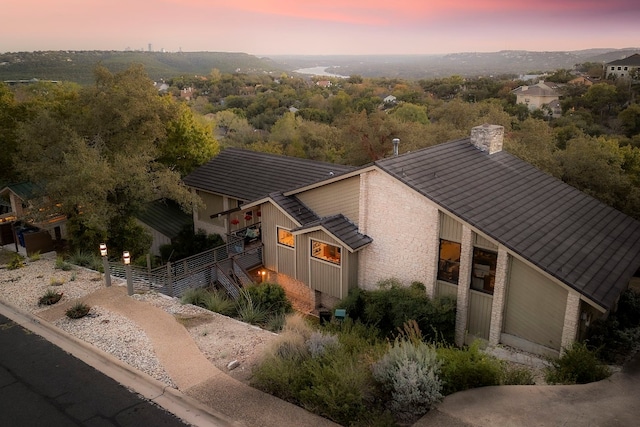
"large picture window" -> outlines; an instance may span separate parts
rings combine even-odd
[[[332,245],[317,241],[311,240],[311,254],[313,258],[315,258],[330,262],[334,264],[340,265],[341,261],[341,252],[340,247]]]
[[[295,248],[295,238],[293,234],[288,230],[279,227],[277,228],[278,242],[280,244],[291,248]]]
[[[494,291],[495,277],[497,261],[497,253],[495,252],[478,248],[474,248],[473,257],[473,264],[471,288],[477,290],[492,294]]]
[[[456,284],[458,283],[460,262],[461,244],[459,243],[446,240],[441,240],[440,242],[438,274],[437,276],[438,280],[441,280]]]

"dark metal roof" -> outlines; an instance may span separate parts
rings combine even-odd
[[[285,196],[281,193],[273,193],[269,195],[273,201],[292,217],[298,224],[303,225],[312,221],[316,221],[320,218],[295,196]]]
[[[140,221],[170,238],[176,237],[183,228],[189,224],[193,225],[193,216],[184,212],[175,202],[169,201],[157,200],[148,204],[145,210],[137,216]]]
[[[3,188],[0,193],[4,193],[9,190],[16,194],[20,199],[24,201],[28,201],[28,200],[44,194],[43,189],[36,184],[29,182],[23,182],[17,183],[10,184]]]
[[[254,200],[265,196],[273,192],[286,190],[299,187],[353,170],[353,167],[271,154],[232,148],[228,148],[184,178],[185,184],[191,187],[213,193],[225,195],[244,201]]]
[[[640,267],[640,222],[600,202],[588,195],[546,174],[514,156],[503,151],[490,155],[473,147],[468,138],[431,147],[399,156],[377,161],[377,166],[538,267],[605,308],[611,308],[621,291],[625,289],[634,272]]]
[[[622,65],[633,66],[640,66],[640,54],[635,54],[631,55],[623,59],[615,60],[606,64],[608,66]]]
[[[357,226],[341,214],[338,214],[313,221],[306,224],[293,230],[292,233],[302,232],[320,227],[325,229],[329,233],[349,248],[352,252],[362,248],[372,242],[371,238],[358,232]]]

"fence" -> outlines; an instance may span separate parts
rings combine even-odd
[[[253,282],[247,271],[258,266],[262,265],[262,245],[245,250],[243,240],[244,239],[232,236],[226,244],[175,262],[169,262],[165,265],[151,270],[136,266],[129,266],[131,269],[134,292],[156,291],[174,297],[180,297],[190,289],[205,287],[219,282],[234,299],[239,297],[239,286],[245,286]],[[110,274],[115,277],[126,279],[126,268],[122,263],[109,262],[109,268]]]

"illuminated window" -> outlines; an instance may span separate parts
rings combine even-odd
[[[495,276],[497,261],[497,253],[479,248],[474,248],[473,257],[473,266],[471,288],[491,294],[493,294],[494,290]]]
[[[293,234],[289,231],[285,229],[279,227],[277,228],[278,238],[278,243],[285,246],[293,248],[295,248],[295,238]]]
[[[341,254],[340,247],[335,246],[312,240],[311,243],[311,251],[312,257],[333,263],[334,264],[340,265],[341,261]]]
[[[437,279],[456,284],[458,283],[460,262],[461,247],[460,243],[444,240],[440,240],[440,249],[438,273]]]

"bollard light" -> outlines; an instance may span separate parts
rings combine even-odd
[[[131,260],[130,255],[128,251],[124,251],[123,254],[123,262],[125,266],[125,270],[127,286],[127,291],[129,296],[133,296],[133,284],[131,267],[130,262]]]
[[[123,254],[123,261],[125,265],[129,265],[130,263],[130,255],[128,251],[124,251]]]
[[[107,247],[105,243],[101,243],[99,246],[100,255],[101,255],[103,263],[103,268],[105,275],[105,283],[106,287],[110,287],[111,285],[111,279],[109,267],[109,263],[107,257]]]

